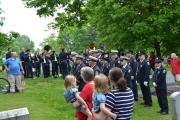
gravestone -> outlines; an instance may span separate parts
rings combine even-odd
[[[172,93],[170,97],[171,101],[171,111],[173,116],[172,120],[180,120],[180,92],[174,92],[173,95]]]
[[[17,109],[5,111],[0,112],[0,120],[29,120],[29,112],[27,108],[19,108],[21,109]]]
[[[175,82],[175,81],[174,77],[171,72],[172,71],[167,71],[166,78],[166,82],[168,86],[173,85],[177,84]]]

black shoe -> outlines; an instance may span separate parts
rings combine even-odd
[[[167,112],[162,112],[159,114],[163,115],[167,115],[169,113]]]

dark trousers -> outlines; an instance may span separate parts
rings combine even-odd
[[[159,105],[161,109],[160,111],[163,112],[167,112],[168,114],[168,103],[167,94],[167,90],[160,90],[156,89],[156,92]]]
[[[43,70],[44,78],[50,77],[50,65],[46,63],[43,63]]]
[[[52,61],[52,73],[53,77],[57,77],[58,75],[58,63],[54,61],[53,63]]]
[[[135,99],[137,102],[138,98],[138,90],[136,82],[136,80],[132,80],[132,89],[134,97],[134,101]]]
[[[27,72],[25,62],[22,61],[22,65],[24,72],[24,77],[27,78]]]
[[[65,79],[66,75],[68,75],[68,66],[67,61],[62,61],[60,65],[60,69],[62,74],[62,78]]]
[[[26,77],[29,78],[33,78],[33,73],[32,69],[33,67],[31,63],[27,62],[25,63],[26,73]]]
[[[36,77],[40,77],[41,71],[41,66],[40,62],[35,62],[34,65],[36,71],[35,72]]]
[[[154,64],[150,64],[150,68],[154,71],[155,69],[155,65]]]
[[[144,103],[146,105],[150,105],[151,107],[152,103],[152,98],[150,89],[149,85],[147,86],[146,86],[142,83],[140,83],[140,87],[142,92]]]
[[[131,87],[131,90],[133,90],[132,81],[133,80],[129,80],[127,81],[127,85],[130,89]],[[127,80],[127,79],[126,78],[126,80]]]

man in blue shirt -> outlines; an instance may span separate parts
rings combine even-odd
[[[22,90],[21,75],[21,71],[23,75],[24,72],[22,66],[19,60],[16,58],[17,56],[16,52],[12,52],[11,54],[11,58],[7,59],[4,64],[5,64],[5,68],[7,72],[8,76],[8,80],[10,83],[10,92],[13,92],[11,93],[15,92],[15,85],[17,89],[20,93]]]

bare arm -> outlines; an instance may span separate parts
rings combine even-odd
[[[104,103],[101,103],[100,106],[100,110],[108,116],[114,118],[112,119],[116,119],[117,115],[116,114],[111,112],[110,109],[106,108]]]
[[[75,95],[77,100],[79,101],[88,108],[88,107],[86,103],[79,95],[79,93],[76,93]]]
[[[5,63],[4,66],[7,72],[8,70],[9,72],[9,69]]]

